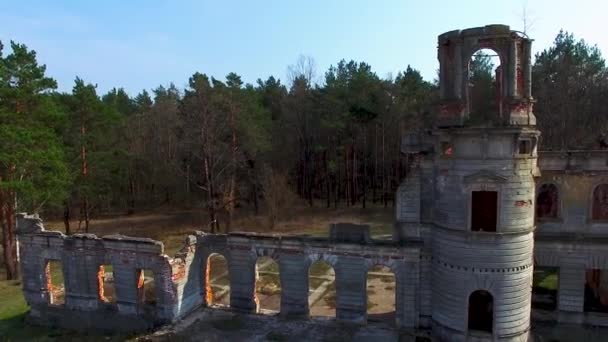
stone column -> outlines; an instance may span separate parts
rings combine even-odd
[[[420,266],[418,262],[405,262],[400,267],[400,269],[396,275],[398,277],[397,286],[396,310],[397,326],[405,328],[414,328],[418,327],[419,311],[419,276]]]
[[[64,281],[66,289],[66,304],[68,308],[80,310],[97,310],[100,301],[99,294],[99,283],[98,274],[100,265],[102,265],[104,260],[104,254],[103,247],[98,240],[89,238],[87,235],[74,235],[65,240],[64,256],[62,260],[65,277]]]
[[[132,264],[112,263],[114,279],[115,283],[116,299],[118,310],[121,314],[137,314],[138,302],[137,284],[139,278],[135,268]]]
[[[254,300],[255,282],[255,267],[256,259],[250,250],[231,249],[230,252],[229,264],[230,284],[230,307],[236,311],[245,312],[256,312],[256,304]]]
[[[308,317],[309,313],[308,297],[309,271],[307,259],[304,254],[282,254],[279,258],[279,271],[282,291],[281,296],[281,316],[288,317]]]
[[[568,263],[560,265],[558,292],[558,307],[559,311],[576,312],[584,312],[584,292],[586,279],[585,278],[585,265],[581,263]]]
[[[532,99],[532,86],[531,73],[532,69],[531,52],[531,42],[529,41],[522,42],[523,46],[524,56],[522,56],[524,68],[523,73],[524,71],[525,89],[525,94],[520,94],[528,99]]]
[[[365,260],[360,257],[340,256],[336,265],[335,271],[336,275],[336,318],[341,321],[346,321],[358,323],[365,323],[367,320],[367,295],[366,290],[367,270]]]
[[[503,80],[507,81],[503,83],[507,90],[506,97],[511,99],[517,95],[517,61],[519,57],[518,55],[517,42],[516,40],[512,40],[509,45],[509,53],[510,57],[508,60],[508,65],[503,66]]]
[[[175,309],[177,302],[177,294],[176,287],[172,279],[172,268],[167,259],[160,257],[158,258],[163,258],[159,261],[159,265],[153,269],[155,286],[157,317],[163,321],[170,321],[179,314]]]

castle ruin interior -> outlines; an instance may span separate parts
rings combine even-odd
[[[256,259],[269,256],[279,264],[281,288],[280,316],[306,319],[309,315],[308,270],[312,262],[323,260],[335,269],[336,321],[366,324],[368,317],[366,282],[367,272],[376,265],[387,266],[396,277],[394,326],[415,331],[430,331],[433,339],[448,341],[527,341],[532,320],[608,326],[608,151],[539,151],[540,133],[535,127],[531,89],[531,38],[502,24],[447,32],[438,37],[440,101],[435,130],[404,136],[401,150],[413,160],[410,171],[397,190],[393,241],[372,240],[368,227],[349,224],[332,224],[329,238],[232,233],[227,235],[198,232],[188,237],[182,251],[172,258],[164,255],[162,242],[122,236],[69,235],[45,230],[39,217],[22,214],[18,217],[18,235],[24,294],[30,308],[29,319],[32,323],[71,328],[110,331],[141,331],[179,320],[197,308],[209,306],[209,256],[219,253],[226,258],[230,276],[230,310],[248,313],[259,312],[255,295]],[[471,119],[469,60],[480,49],[492,49],[501,61],[496,71],[496,111],[489,122],[480,124]],[[50,266],[60,263],[66,290],[60,299],[52,293]],[[557,277],[555,289],[533,292],[533,280],[536,275]],[[115,299],[104,301],[104,270],[112,267]],[[146,278],[154,279],[153,297],[146,290]]]

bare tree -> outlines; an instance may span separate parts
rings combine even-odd
[[[289,65],[287,69],[287,76],[288,84],[292,86],[296,79],[303,78],[307,84],[312,85],[316,82],[316,71],[317,67],[314,58],[310,56],[300,55],[296,61],[295,64]]]

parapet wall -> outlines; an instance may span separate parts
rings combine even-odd
[[[307,318],[309,314],[308,299],[308,270],[313,261],[322,260],[334,267],[336,278],[336,318],[340,321],[365,323],[367,319],[367,299],[366,282],[368,269],[376,265],[388,266],[396,276],[396,323],[398,327],[418,328],[419,306],[418,300],[420,251],[421,245],[403,245],[387,241],[372,241],[363,226],[334,226],[332,235],[340,237],[340,241],[322,238],[274,236],[239,233],[224,235],[198,232],[188,237],[183,249],[173,258],[164,255],[162,243],[154,240],[119,236],[106,236],[101,238],[91,234],[65,235],[59,232],[45,231],[40,218],[20,214],[18,218],[18,234],[25,299],[31,308],[29,319],[34,323],[61,327],[110,331],[139,331],[175,321],[199,307],[206,306],[207,260],[211,254],[222,254],[227,260],[230,278],[230,310],[253,313],[258,311],[255,299],[255,266],[258,257],[267,256],[278,262],[281,285],[281,316]],[[61,262],[65,287],[65,301],[59,305],[54,303],[49,292],[49,280],[48,263],[53,260]],[[104,301],[100,290],[103,286],[99,268],[104,265],[111,265],[114,274],[115,300],[111,303]],[[153,274],[156,302],[149,303],[142,300],[139,278],[142,270],[149,270]],[[340,228],[360,232],[361,239],[341,232]]]

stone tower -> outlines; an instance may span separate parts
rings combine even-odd
[[[416,156],[412,171],[398,190],[396,238],[403,240],[420,239],[425,241],[425,250],[421,259],[420,304],[421,325],[431,327],[434,339],[446,341],[495,341],[527,341],[530,326],[531,292],[533,269],[533,246],[535,186],[534,177],[537,173],[537,145],[539,133],[535,128],[535,118],[532,112],[533,99],[531,95],[531,39],[502,24],[444,33],[438,37],[438,57],[440,64],[440,106],[435,129],[431,132],[407,136],[402,143],[402,151]],[[500,66],[496,69],[495,96],[496,108],[483,116],[492,119],[473,124],[471,119],[471,85],[469,81],[469,63],[473,54],[481,49],[492,49],[500,59]]]

